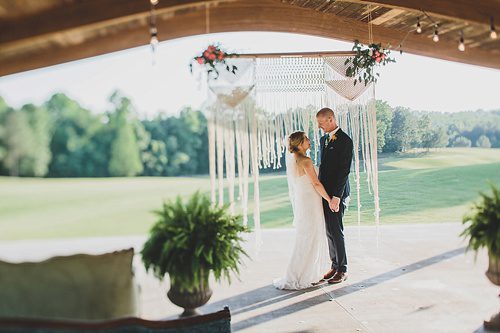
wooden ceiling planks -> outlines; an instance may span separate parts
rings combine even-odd
[[[458,18],[451,18],[445,4],[450,5],[451,0],[443,0],[436,7],[436,13],[429,11],[432,19],[439,23],[440,42],[434,44],[431,40],[434,29],[431,21],[416,9],[416,0],[384,1],[282,0],[169,0],[161,0],[157,8],[159,37],[163,40],[205,33],[205,4],[210,3],[210,32],[247,31],[277,31],[303,33],[349,41],[356,39],[367,42],[368,21],[371,17],[375,42],[389,43],[397,48],[399,42],[407,35],[403,48],[406,52],[496,68],[500,68],[500,39],[492,40],[489,36],[489,25],[476,22],[480,16],[457,12]],[[0,0],[0,75],[4,75],[115,51],[146,44],[149,39],[148,34],[149,2],[145,0],[41,0],[37,1],[23,0],[16,1]],[[485,6],[474,4],[482,11],[488,9],[492,13],[500,11],[500,5],[494,7],[495,0],[484,0]],[[457,47],[460,31],[464,33],[466,52],[458,52]],[[414,33],[418,16],[424,29],[421,35]],[[429,0],[422,0],[423,7],[428,10]],[[463,0],[458,0],[460,9],[465,10]]]

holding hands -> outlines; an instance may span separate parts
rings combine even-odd
[[[339,210],[340,202],[340,198],[333,196],[329,202],[329,205],[330,209],[334,212],[338,212]]]

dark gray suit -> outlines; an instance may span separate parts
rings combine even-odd
[[[348,178],[350,171],[353,153],[353,144],[351,138],[340,129],[336,133],[336,139],[332,141],[325,147],[325,142],[327,135],[323,136],[320,140],[321,147],[320,154],[319,179],[329,196],[333,196],[341,198],[341,203],[338,212],[332,212],[327,201],[323,199],[323,208],[325,217],[326,229],[329,247],[330,257],[332,261],[332,268],[342,272],[347,272],[347,258],[346,254],[342,220],[345,207],[345,200],[349,195],[350,188]]]

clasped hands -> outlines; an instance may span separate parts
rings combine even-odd
[[[329,205],[330,209],[334,212],[338,212],[339,211],[340,203],[340,198],[333,196],[329,202]]]

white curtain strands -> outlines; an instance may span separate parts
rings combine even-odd
[[[222,109],[218,103],[215,105],[220,107],[214,108],[215,112],[216,124],[215,129],[216,135],[217,157],[217,165],[218,187],[218,202],[219,206],[223,206],[224,200],[224,167],[223,163],[224,159],[224,145],[223,134],[224,130],[223,123],[224,115],[223,117]]]
[[[211,190],[211,199],[212,203],[216,202],[216,160],[215,156],[216,146],[216,140],[215,133],[216,135],[215,120],[215,115],[213,107],[208,109],[206,113],[207,117],[208,136],[209,150],[209,170]]]
[[[244,226],[253,226],[257,250],[261,243],[260,216],[259,169],[264,168],[282,169],[284,155],[287,148],[286,138],[294,131],[301,130],[307,133],[313,142],[311,156],[317,164],[320,137],[322,133],[316,128],[315,113],[323,107],[329,107],[335,111],[339,125],[352,137],[354,150],[353,167],[357,198],[358,226],[361,222],[360,178],[364,170],[369,192],[373,195],[375,206],[375,221],[378,227],[380,207],[378,192],[377,135],[374,90],[360,82],[355,85],[354,79],[345,76],[346,60],[350,55],[344,52],[337,55],[330,53],[326,55],[290,56],[242,55],[236,58],[226,59],[227,63],[238,67],[236,74],[228,72],[224,66],[218,65],[219,78],[208,78],[208,102],[204,104],[208,119],[210,176],[211,182],[211,198],[214,204],[223,205],[225,187],[232,212],[242,212]],[[253,179],[253,221],[248,222],[249,192],[250,173]],[[235,187],[239,194],[235,200]],[[236,208],[236,199],[240,203]],[[351,184],[352,193],[355,185]]]
[[[230,115],[224,119],[224,143],[225,149],[226,175],[228,190],[228,195],[229,207],[230,213],[234,214],[235,212],[234,196],[235,178],[235,167],[234,140],[234,122]]]

